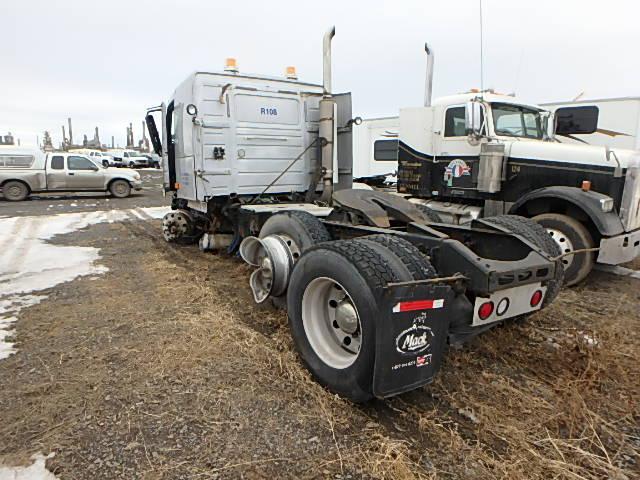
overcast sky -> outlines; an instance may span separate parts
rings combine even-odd
[[[435,51],[434,96],[458,93],[480,85],[479,1],[475,0],[324,1],[264,0],[224,1],[217,0],[147,1],[16,0],[4,2],[0,16],[0,135],[10,130],[26,145],[49,129],[56,146],[61,139],[61,126],[71,115],[76,143],[86,134],[92,139],[94,126],[99,126],[103,143],[109,142],[113,134],[120,145],[125,143],[127,124],[133,121],[136,140],[140,137],[145,108],[167,100],[176,86],[193,70],[222,70],[226,56],[236,57],[241,71],[281,76],[286,65],[296,65],[301,80],[321,83],[322,35],[330,25],[335,24],[333,67],[335,91],[352,91],[355,114],[365,117],[395,115],[400,107],[420,105],[423,99],[425,61],[423,46],[426,40]],[[633,0],[541,0],[526,2],[511,0],[483,0],[485,85],[506,93],[514,91],[525,100],[539,102],[571,99],[584,91],[585,98],[640,96],[640,3]]]

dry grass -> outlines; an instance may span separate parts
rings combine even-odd
[[[29,318],[18,325],[22,353],[1,364],[0,435],[0,457],[18,459],[35,450],[58,452],[51,464],[65,478],[239,478],[316,478],[335,477],[395,479],[462,478],[556,479],[636,479],[640,470],[640,377],[640,320],[637,287],[629,279],[597,278],[583,288],[567,290],[553,306],[522,324],[513,324],[490,331],[461,350],[450,352],[435,383],[416,392],[358,407],[322,389],[300,363],[289,335],[285,312],[253,305],[246,282],[248,269],[238,261],[204,255],[194,249],[167,249],[162,242],[150,242],[154,232],[129,227],[140,243],[134,268],[124,258],[109,265],[112,272],[89,286],[77,282],[62,295],[26,311]],[[110,294],[114,282],[125,287],[115,305]],[[95,293],[93,302],[77,305],[89,287]]]

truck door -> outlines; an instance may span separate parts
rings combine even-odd
[[[173,108],[170,133],[174,150],[176,181],[179,185],[180,197],[189,200],[203,200],[203,197],[197,195],[196,184],[196,168],[194,156],[194,117],[188,113],[185,103],[175,100]]]
[[[194,150],[196,170],[196,188],[198,196],[203,198],[232,193],[231,176],[231,164],[234,150],[230,144],[230,93],[224,93],[222,85],[197,84],[195,92],[198,103],[198,120],[194,129]]]
[[[47,190],[62,190],[66,188],[66,173],[64,156],[60,155],[53,155],[47,157],[46,175],[47,179]]]
[[[435,133],[434,138],[435,156],[434,161],[433,186],[441,186],[440,190],[454,188],[462,190],[473,188],[477,174],[480,153],[481,147],[479,143],[471,144],[466,133],[465,124],[465,105],[442,106],[441,114],[436,116],[440,118],[440,125],[434,124]]]
[[[104,174],[100,168],[87,158],[83,156],[70,156],[67,157],[67,173],[66,188],[72,190],[100,190],[105,189],[105,179]]]

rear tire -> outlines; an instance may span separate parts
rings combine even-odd
[[[394,255],[398,257],[411,274],[413,280],[423,280],[433,278],[437,276],[436,270],[418,248],[408,241],[395,235],[380,234],[376,235],[371,235],[359,238],[359,240],[365,240],[378,243],[387,247]]]
[[[29,188],[23,183],[19,181],[8,181],[3,185],[2,190],[4,198],[9,201],[21,201],[26,199],[29,195]]]
[[[329,241],[331,238],[326,228],[316,217],[305,211],[289,211],[271,216],[264,224],[259,233],[260,238],[275,234],[288,236],[295,244],[300,253],[302,253],[313,246],[323,242]]]
[[[402,264],[384,245],[366,240],[347,240],[324,243],[310,248],[299,259],[292,273],[287,294],[289,324],[296,347],[304,363],[318,382],[333,391],[355,402],[364,402],[373,398],[372,390],[376,340],[375,319],[378,314],[376,300],[381,294],[383,287],[390,282],[411,280],[410,274]],[[357,320],[357,328],[345,330],[340,319],[345,303]],[[358,347],[357,352],[349,350]]]
[[[112,195],[117,198],[125,198],[129,196],[131,192],[131,186],[127,181],[123,180],[114,180],[109,186],[109,190]]]
[[[501,216],[491,217],[484,220],[495,225],[501,226],[506,228],[511,232],[521,236],[532,243],[552,257],[557,257],[562,254],[559,246],[550,237],[546,230],[539,224],[533,220],[528,218],[514,215],[503,215]],[[565,272],[560,259],[555,262],[555,278],[546,282],[547,292],[543,305],[545,307],[552,303],[560,292],[563,285]]]
[[[433,210],[426,205],[422,204],[415,204],[419,211],[432,223],[443,223],[441,218],[438,213]]]
[[[592,236],[583,224],[571,217],[560,214],[549,213],[540,215],[532,218],[547,230],[548,234],[557,245],[562,253],[568,253],[574,250],[593,248],[595,243]],[[594,252],[586,252],[564,257],[561,259],[565,272],[564,279],[565,285],[570,286],[576,285],[585,279],[593,268],[595,260]]]

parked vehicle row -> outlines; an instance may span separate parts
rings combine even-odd
[[[89,157],[100,162],[103,166],[108,167],[146,168],[144,167],[160,168],[161,160],[157,154],[151,153],[142,153],[131,150],[126,150],[105,152],[93,150],[88,153]]]

